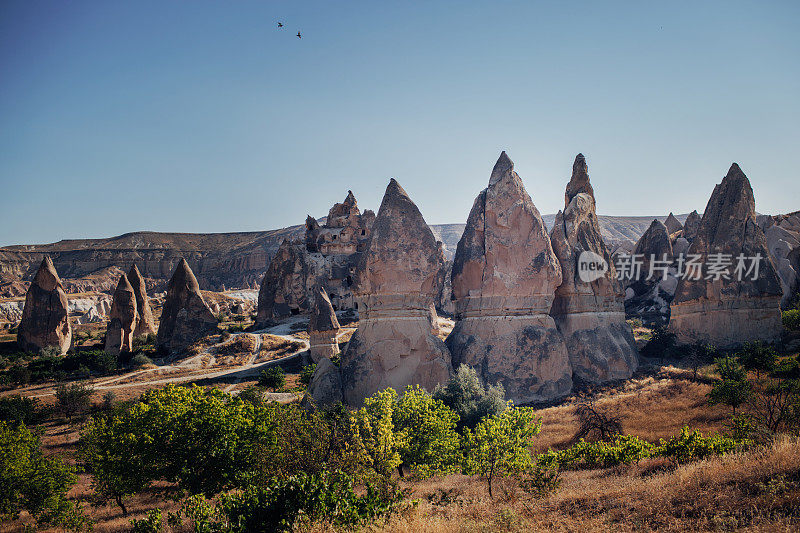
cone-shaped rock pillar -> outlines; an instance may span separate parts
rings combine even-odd
[[[318,288],[316,295],[315,304],[312,310],[309,322],[308,330],[310,341],[310,354],[313,361],[317,363],[322,359],[331,357],[340,353],[337,342],[340,326],[331,302],[324,288]]]
[[[122,353],[128,353],[132,352],[134,333],[139,321],[136,294],[126,275],[122,274],[114,293],[105,339],[104,348],[106,352],[118,355]]]
[[[565,341],[574,375],[591,384],[630,377],[638,366],[638,354],[631,329],[625,320],[624,295],[617,279],[612,259],[601,236],[592,188],[589,182],[587,165],[581,153],[575,160],[572,177],[566,189],[567,204],[564,211],[557,214],[550,236],[553,248],[562,268],[562,282],[556,291],[551,313]],[[585,268],[591,258],[607,266],[606,272],[595,279],[590,272],[578,272],[582,264]]]
[[[217,321],[202,296],[197,280],[185,259],[181,259],[169,283],[165,302],[163,308],[157,335],[157,345],[160,350],[170,352],[177,352],[185,348],[203,337],[218,331]]]
[[[151,334],[155,334],[157,330],[155,322],[146,289],[146,285],[144,279],[136,265],[134,263],[127,275],[128,280],[133,289],[136,298],[137,310],[139,318],[134,334],[135,337]]]
[[[18,327],[18,344],[22,350],[37,352],[44,348],[55,347],[63,354],[69,349],[72,341],[72,330],[69,321],[68,300],[61,281],[49,256],[43,259],[27,293],[21,321]]]
[[[782,332],[780,305],[782,291],[778,275],[769,253],[765,234],[756,222],[755,202],[750,182],[735,162],[721,183],[716,186],[706,207],[696,236],[689,250],[689,255],[699,255],[705,267],[701,279],[685,276],[680,279],[671,308],[670,328],[682,343],[706,342],[720,348],[731,348],[753,340],[775,341]],[[709,272],[710,264],[722,265],[728,261],[728,279]],[[747,271],[757,262],[759,272]],[[741,281],[737,272],[737,267],[743,267]]]
[[[452,290],[456,305],[456,326],[446,340],[455,366],[464,363],[476,368],[484,381],[489,383],[502,382],[508,398],[517,403],[547,400],[561,397],[569,393],[572,387],[572,374],[564,340],[549,313],[554,299],[555,289],[562,283],[561,268],[551,245],[546,226],[504,151],[493,168],[488,187],[476,198],[455,255],[452,274]]]
[[[401,392],[408,385],[418,384],[430,391],[438,384],[447,381],[451,370],[450,355],[445,345],[434,333],[437,319],[433,305],[438,290],[444,257],[441,248],[417,207],[398,183],[393,178],[388,186],[373,226],[372,235],[360,262],[353,286],[360,317],[359,326],[341,359],[341,374],[345,403],[359,406],[365,398],[389,386]]]

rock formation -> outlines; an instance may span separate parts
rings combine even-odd
[[[340,353],[337,342],[340,326],[334,310],[324,288],[320,288],[317,292],[314,308],[312,310],[309,322],[308,331],[310,339],[310,354],[312,359],[315,363],[319,363],[321,359],[331,357]]]
[[[134,264],[127,275],[128,280],[133,289],[136,301],[138,314],[138,320],[133,335],[136,337],[151,334],[155,334],[157,331],[149,300],[146,291],[146,283],[136,265]]]
[[[639,317],[648,325],[664,325],[669,320],[670,304],[674,296],[678,281],[676,276],[677,271],[674,267],[674,254],[667,227],[655,218],[649,228],[638,241],[621,280],[626,287],[625,309],[628,315]]]
[[[507,155],[503,152],[492,170],[488,186],[476,198],[455,255],[452,276],[452,288],[455,305],[456,324],[446,342],[451,351],[454,366],[464,363],[476,368],[483,380],[488,383],[501,382],[505,388],[507,397],[517,403],[548,400],[565,396],[572,389],[572,372],[564,341],[550,313],[556,289],[562,283],[561,268],[554,252],[544,223]],[[588,181],[574,184],[576,190],[567,189],[567,195],[591,190]]]
[[[106,352],[117,355],[131,352],[133,347],[133,339],[139,320],[136,294],[126,275],[122,274],[114,293],[105,339],[104,348]]]
[[[321,407],[325,407],[333,405],[343,400],[342,391],[342,382],[340,370],[329,358],[323,357],[318,363],[302,402],[303,407],[309,408],[313,405]]]
[[[169,283],[158,330],[156,343],[159,350],[173,353],[181,350],[203,337],[218,331],[216,319],[202,297],[198,282],[185,259],[181,259]]]
[[[360,211],[352,191],[349,191],[343,203],[336,203],[330,210],[324,225],[320,226],[316,219],[309,215],[305,222],[305,240],[284,241],[273,258],[262,281],[259,297],[258,312],[255,327],[262,328],[272,324],[274,320],[296,314],[304,314],[310,312],[316,297],[314,291],[317,286],[325,287],[335,311],[356,308],[351,288],[354,274],[371,234],[371,229],[375,216],[371,210]]]
[[[625,320],[624,296],[610,255],[600,234],[593,193],[589,182],[587,166],[583,155],[578,153],[573,166],[572,177],[567,187],[565,211],[558,213],[550,237],[553,249],[561,265],[563,282],[556,290],[551,313],[565,341],[571,364],[573,375],[587,382],[597,383],[630,377],[638,365],[638,354],[631,329]],[[578,269],[581,255],[585,258],[600,258],[607,267],[606,273],[589,282],[581,279]]]
[[[72,340],[72,330],[69,321],[68,300],[60,279],[50,257],[44,257],[26,295],[25,304],[22,316],[18,329],[18,344],[22,350],[37,352],[48,347],[56,347],[62,355],[70,348]]]
[[[418,384],[430,391],[438,384],[448,380],[451,369],[450,355],[445,344],[433,333],[437,318],[433,306],[441,276],[441,266],[444,261],[441,246],[435,239],[417,207],[398,183],[391,179],[372,228],[372,236],[361,260],[353,285],[360,316],[359,326],[341,359],[341,371],[344,401],[351,405],[360,405],[366,397],[389,386],[401,392],[408,385]]]
[[[780,278],[783,293],[781,306],[786,307],[792,304],[800,284],[800,211],[781,215],[759,217],[759,224],[764,230],[768,248]]]
[[[670,212],[666,220],[665,220],[664,224],[667,229],[669,234],[671,235],[683,229],[683,225],[679,222],[672,212]]]
[[[694,239],[700,226],[701,218],[697,211],[693,210],[688,216],[683,227],[683,237],[691,243]]]
[[[721,183],[716,186],[706,207],[699,229],[688,253],[700,255],[705,266],[701,280],[685,276],[680,279],[671,310],[670,328],[682,343],[708,342],[719,348],[735,347],[747,341],[758,340],[771,341],[778,338],[782,330],[781,317],[779,308],[782,292],[779,278],[769,252],[764,232],[756,223],[755,201],[749,181],[738,165],[734,163]],[[760,257],[758,273],[744,271],[741,282],[736,272],[740,254],[746,259],[742,264],[747,270],[756,263],[748,258]],[[714,274],[709,265],[723,266],[726,258],[730,263],[727,271],[729,279]]]
[[[261,285],[258,300],[257,315],[255,327],[260,328],[270,325],[274,319],[308,312],[313,301],[313,296],[310,292],[313,286],[314,274],[315,269],[310,256],[306,253],[305,246],[302,242],[285,240],[280,247],[270,263]]]

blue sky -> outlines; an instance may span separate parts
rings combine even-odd
[[[712,189],[736,160],[753,183],[759,212],[774,213],[800,210],[800,184],[796,160],[800,139],[800,2],[591,2],[199,1],[71,1],[3,0],[0,4],[0,245],[49,242],[65,238],[104,237],[137,230],[201,232],[262,230],[302,223],[307,213],[321,217],[352,188],[362,208],[377,208],[389,177],[396,177],[417,203],[429,223],[462,223],[501,150],[507,150],[541,213],[560,209],[575,153],[585,153],[601,214],[650,215],[703,210]]]

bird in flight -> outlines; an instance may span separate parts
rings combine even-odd
[[[284,25],[280,22],[277,23],[278,27],[278,28],[282,28],[283,26]]]
[[[298,30],[297,37],[300,38],[301,38],[301,34]]]

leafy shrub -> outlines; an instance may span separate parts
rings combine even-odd
[[[792,380],[800,379],[800,356],[789,357],[779,361],[772,373],[773,377],[784,379],[794,379]]]
[[[299,381],[307,387],[309,385],[317,366],[316,364],[310,364],[305,366],[304,366],[300,374]]]
[[[87,528],[88,521],[80,508],[75,504],[67,500],[66,494],[76,480],[74,468],[57,457],[43,455],[39,437],[29,431],[24,424],[11,425],[0,421],[0,503],[0,520],[19,518],[20,511],[26,511],[32,515],[39,524],[52,524],[76,531]]]
[[[135,368],[139,368],[144,366],[154,364],[151,358],[147,356],[142,353],[137,353],[139,354],[134,355],[130,362],[131,366]]]
[[[782,312],[782,320],[784,327],[788,330],[792,331],[796,331],[800,330],[800,310],[796,309],[790,309]]]
[[[161,533],[163,525],[162,520],[162,513],[160,509],[154,509],[149,511],[145,518],[141,519],[131,519],[131,533]]]
[[[457,467],[459,460],[460,437],[456,430],[458,416],[440,401],[433,398],[417,385],[416,387],[409,386],[396,404],[393,413],[393,420],[395,431],[406,432],[408,438],[399,449],[402,465],[407,466],[419,476],[426,477],[434,474],[451,472]]]
[[[261,372],[258,382],[259,386],[274,389],[280,389],[285,385],[286,379],[284,370],[278,366],[273,366]]]
[[[13,395],[0,398],[0,421],[10,422],[16,424],[20,422],[28,426],[38,423],[42,419],[42,414],[39,408],[39,402],[34,398],[30,398],[19,395]]]
[[[673,357],[676,353],[677,336],[663,327],[658,327],[653,330],[650,341],[641,349],[641,354],[650,358],[658,358],[663,359],[667,357]]]
[[[713,384],[709,397],[711,404],[723,404],[731,406],[735,416],[737,407],[744,403],[747,399],[750,393],[751,386],[747,379],[747,375],[744,369],[734,357],[726,356],[727,357],[717,359],[715,363],[716,369],[719,374],[721,379]]]
[[[581,467],[585,468],[610,467],[622,464],[632,464],[646,457],[650,456],[653,446],[649,443],[635,436],[618,435],[611,442],[589,442],[581,440],[571,447],[561,451],[554,451],[550,450],[537,457],[537,465],[545,467]]]
[[[387,388],[365,399],[363,407],[354,413],[353,421],[355,441],[366,467],[372,470],[381,477],[388,478],[391,474],[402,462],[400,450],[408,446],[408,430],[396,431],[393,421],[393,413],[398,394],[391,388]]]
[[[475,428],[482,419],[500,414],[507,408],[504,387],[500,384],[486,387],[482,385],[475,369],[462,364],[444,387],[440,386],[436,388],[432,397],[440,401],[458,415],[458,428],[461,432],[465,428]]]
[[[216,505],[196,497],[190,499],[185,507],[185,513],[195,524],[195,531],[212,531],[238,533],[254,531],[280,532],[293,530],[299,519],[315,522],[324,521],[339,527],[354,527],[390,513],[396,508],[402,499],[402,493],[396,490],[385,494],[368,484],[364,495],[356,494],[352,478],[341,472],[323,472],[315,475],[300,473],[285,479],[276,480],[263,487],[250,486],[241,492],[224,494]]]
[[[666,439],[662,439],[656,447],[653,454],[669,458],[678,463],[684,463],[709,457],[715,455],[722,455],[740,448],[748,442],[720,435],[703,436],[698,430],[692,431],[685,425],[679,435]]]
[[[168,386],[164,389],[146,391],[139,402],[97,416],[86,425],[79,447],[79,455],[93,478],[94,491],[102,499],[113,500],[127,513],[123,499],[150,486],[153,481],[162,480],[176,483],[178,487],[191,493],[213,494],[235,486],[242,480],[253,476],[252,451],[257,442],[274,442],[270,412],[235,398],[215,388]]]
[[[624,464],[631,464],[647,457],[666,457],[678,463],[684,463],[730,452],[747,445],[749,441],[739,438],[718,435],[704,436],[698,431],[691,431],[688,427],[684,427],[679,435],[660,440],[658,444],[654,445],[637,437],[620,435],[610,442],[587,442],[582,440],[567,449],[559,451],[549,450],[537,456],[536,462],[540,467],[553,468],[584,468],[611,467]]]
[[[766,345],[759,341],[754,342],[746,342],[736,355],[739,362],[743,367],[749,370],[755,370],[760,377],[760,373],[768,373],[773,371],[777,364],[777,353],[773,347]]]

